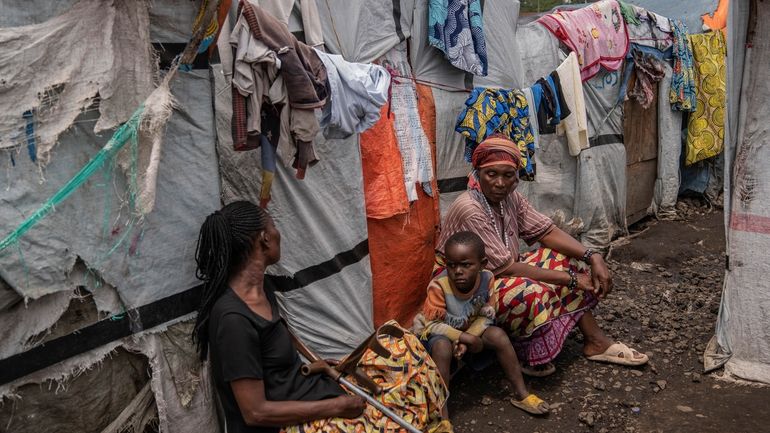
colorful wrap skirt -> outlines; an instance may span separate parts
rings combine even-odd
[[[441,422],[440,413],[448,396],[447,388],[440,376],[436,366],[416,336],[405,330],[403,339],[381,334],[378,341],[393,354],[390,359],[380,357],[371,350],[367,350],[358,365],[372,380],[383,388],[383,393],[374,397],[420,430],[427,432],[433,431]],[[387,417],[374,407],[367,404],[363,415],[355,419],[334,418],[318,420],[299,425],[282,428],[282,433],[326,433],[339,432],[350,433],[399,432],[404,429]]]
[[[552,361],[560,352],[568,334],[575,326],[584,312],[594,307],[598,302],[593,294],[579,290],[571,290],[567,287],[544,283],[521,277],[497,278],[492,299],[495,299],[496,325],[507,331],[520,360],[528,365],[539,365]],[[575,272],[589,273],[589,266],[581,261],[573,259],[548,248],[542,248],[522,255],[520,261],[527,264],[545,269],[563,271],[570,269]],[[437,253],[434,275],[444,269],[444,259]]]

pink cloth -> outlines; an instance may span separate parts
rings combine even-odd
[[[581,81],[586,81],[598,73],[602,66],[609,71],[616,71],[621,67],[629,46],[628,34],[625,22],[622,17],[619,4],[616,0],[603,0],[580,9],[560,12],[543,16],[537,21],[548,29],[561,41],[577,54],[581,72]]]

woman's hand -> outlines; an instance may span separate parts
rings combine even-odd
[[[362,415],[365,408],[366,402],[362,397],[350,395],[344,395],[334,398],[333,401],[335,410],[334,412],[334,416],[344,418],[356,418]]]
[[[604,299],[611,291],[613,287],[612,278],[609,270],[603,258],[600,254],[594,254],[590,256],[591,275],[595,292],[600,299]]]
[[[595,292],[595,287],[593,282],[592,277],[585,273],[578,272],[576,273],[577,285],[576,289],[586,291]]]

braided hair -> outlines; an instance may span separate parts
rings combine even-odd
[[[265,210],[248,201],[236,201],[209,215],[204,222],[199,233],[195,256],[197,265],[196,277],[203,281],[203,288],[193,335],[201,359],[205,360],[207,356],[209,339],[208,325],[211,311],[216,301],[226,290],[231,273],[240,270],[251,253],[257,234],[266,229],[270,217]]]

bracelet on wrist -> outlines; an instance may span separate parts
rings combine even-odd
[[[587,248],[582,257],[582,261],[586,263],[586,264],[590,264],[590,260],[593,255],[597,253],[597,252],[590,248]]]
[[[570,277],[570,281],[567,286],[567,288],[571,290],[575,290],[577,287],[577,276],[576,274],[573,270],[569,269],[566,271]]]

